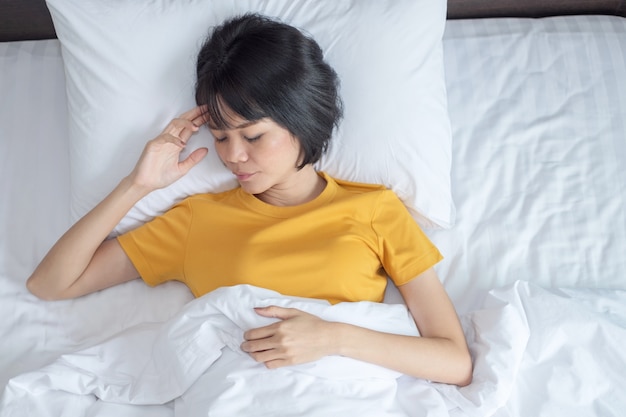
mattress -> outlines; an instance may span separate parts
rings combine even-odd
[[[474,384],[461,389],[403,377],[398,380],[397,415],[618,416],[626,407],[626,358],[622,350],[626,340],[626,94],[626,19],[604,16],[579,16],[542,19],[492,19],[448,21],[444,41],[448,102],[453,134],[452,190],[457,212],[456,225],[450,230],[431,230],[427,232],[446,258],[436,268],[460,314],[475,362]],[[150,289],[137,281],[78,299],[59,302],[43,302],[29,295],[24,286],[25,280],[56,239],[70,226],[70,183],[63,65],[58,40],[0,43],[0,186],[2,191],[0,265],[0,388],[18,380],[3,397],[1,416],[18,388],[43,392],[58,389],[52,382],[24,385],[22,375],[33,375],[46,366],[59,366],[58,357],[83,352],[148,323],[158,326],[174,319],[193,298],[187,288],[176,282]],[[84,415],[176,415],[176,402],[143,407],[96,403],[93,394],[78,391],[64,391],[66,396],[91,396]],[[386,298],[388,304],[400,302],[398,292],[390,285]]]

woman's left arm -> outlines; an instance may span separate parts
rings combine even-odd
[[[379,332],[343,323],[328,322],[298,310],[275,307],[256,309],[263,316],[281,318],[280,322],[246,332],[242,349],[250,354],[256,360],[271,368],[307,362],[329,355],[340,355],[380,365],[415,377],[462,386],[469,384],[472,378],[472,363],[464,335],[454,307],[435,271],[431,268],[399,288],[420,332],[421,337],[405,336]]]

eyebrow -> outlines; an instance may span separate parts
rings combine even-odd
[[[240,129],[245,128],[254,124],[258,123],[258,119],[253,121],[247,121],[243,123],[233,127],[229,127],[228,130],[233,129]],[[227,130],[225,129],[221,129],[215,126],[210,123],[208,123],[208,127],[213,130]]]

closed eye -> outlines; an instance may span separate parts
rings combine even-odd
[[[254,137],[243,136],[244,139],[249,142],[254,142],[260,139],[262,135],[263,134],[258,134],[260,135],[252,136]],[[225,142],[228,138],[228,136],[219,137],[214,135],[214,138],[217,143]]]

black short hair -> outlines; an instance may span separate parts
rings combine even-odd
[[[246,14],[228,20],[213,29],[199,52],[197,63],[196,101],[198,105],[207,105],[208,120],[219,129],[229,128],[228,115],[224,113],[224,105],[244,119],[252,121],[267,117],[286,129],[299,140],[301,147],[301,157],[299,169],[308,164],[317,162],[326,150],[334,129],[342,118],[342,104],[339,94],[339,80],[337,74],[324,60],[322,51],[317,42],[293,26],[256,14]]]

